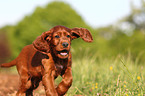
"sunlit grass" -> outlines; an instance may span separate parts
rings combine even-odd
[[[138,64],[133,61],[132,60],[130,56],[126,58],[120,57],[122,56],[118,56],[115,58],[109,59],[103,58],[105,59],[95,56],[91,55],[93,56],[87,57],[85,54],[81,59],[77,59],[73,60],[73,66],[72,64],[73,74],[73,84],[70,90],[68,91],[67,96],[72,96],[77,94],[85,96],[107,95],[110,96],[114,95],[121,96],[132,96],[134,95],[143,96],[143,94],[145,94],[144,88],[145,88],[144,78],[145,74],[144,68],[145,66],[143,64],[141,65]],[[102,60],[98,60],[98,58],[100,59]]]

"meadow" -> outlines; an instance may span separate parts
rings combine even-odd
[[[144,90],[145,86],[144,79],[145,73],[144,68],[145,66],[142,64],[138,64],[138,60],[137,58],[134,62],[129,54],[126,58],[122,56],[118,55],[117,57],[110,59],[102,58],[98,56],[93,55],[89,57],[88,58],[87,52],[82,58],[74,61],[73,59],[73,66],[72,64],[73,70],[73,84],[71,88],[67,94],[67,96],[73,96],[77,94],[84,96],[143,96],[145,92]]]

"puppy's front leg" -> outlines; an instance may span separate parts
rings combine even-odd
[[[42,78],[42,82],[44,86],[46,92],[46,96],[58,96],[57,92],[55,88],[54,79],[55,72],[54,61],[53,63],[52,59],[48,58],[50,59],[43,59],[42,61],[43,69],[43,73],[41,74],[43,74]]]
[[[63,76],[62,77],[63,79],[62,80],[56,89],[58,94],[58,96],[63,96],[68,90],[72,84],[72,80],[73,80],[71,67],[68,67],[65,72]]]

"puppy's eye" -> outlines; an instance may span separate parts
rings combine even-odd
[[[56,34],[55,38],[59,38],[58,34],[57,36]]]
[[[71,35],[67,35],[68,39],[70,36]]]

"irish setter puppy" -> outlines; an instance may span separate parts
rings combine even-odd
[[[16,65],[20,77],[21,83],[17,93],[17,96],[32,96],[33,94],[33,90],[37,88],[39,85],[39,81],[40,83],[41,79],[44,86],[46,94],[46,96],[63,96],[68,90],[72,83],[73,78],[72,75],[71,62],[72,64],[70,48],[72,40],[81,37],[84,41],[88,42],[92,42],[93,40],[91,34],[87,29],[83,28],[75,28],[71,29],[64,26],[56,26],[51,29],[50,30],[45,32],[35,40],[34,40],[33,44],[25,46],[22,50],[18,57],[12,61],[8,63],[1,64],[0,66],[3,67],[10,67]],[[54,82],[55,78],[57,78],[58,75],[62,76],[62,80],[59,85],[55,88]]]

